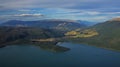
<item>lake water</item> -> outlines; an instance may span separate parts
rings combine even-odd
[[[4,47],[5,48],[0,48],[0,67],[120,67],[120,52],[118,52],[107,50],[104,49],[91,46],[84,45],[80,44],[66,43],[61,43],[58,45],[70,48],[70,50],[65,52],[57,53],[46,50],[41,49],[40,47],[29,45],[24,45],[20,46],[16,45]]]

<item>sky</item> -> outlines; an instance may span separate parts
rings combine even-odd
[[[33,20],[50,19],[64,19],[77,20],[81,20],[95,22],[103,22],[108,20],[112,18],[120,17],[120,7],[119,9],[120,3],[119,5],[120,1],[120,0],[0,0],[0,21],[2,22],[10,20]]]

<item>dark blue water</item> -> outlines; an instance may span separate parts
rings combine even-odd
[[[13,45],[15,46],[8,46],[4,48],[0,48],[0,67],[120,67],[120,52],[117,52],[103,49],[90,46],[77,44],[69,43],[62,43],[58,45],[66,47],[72,49],[66,52],[60,53],[56,53],[41,49],[39,47],[30,45],[29,47],[29,45],[21,46]]]

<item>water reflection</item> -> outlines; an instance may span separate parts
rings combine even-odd
[[[65,52],[70,50],[70,48],[65,47],[57,45],[58,44],[60,43],[58,42],[51,42],[47,43],[49,42],[46,42],[42,43],[30,43],[26,45],[32,45],[40,47],[40,49],[41,49],[53,52]],[[14,45],[19,45],[23,46],[27,44],[11,44]],[[3,48],[7,46],[8,45],[1,45],[0,48]]]
[[[70,50],[70,48],[65,47],[57,45],[59,42],[55,43],[48,43],[46,44],[45,42],[44,44],[42,43],[31,44],[34,45],[38,46],[42,49],[54,52],[65,52]]]

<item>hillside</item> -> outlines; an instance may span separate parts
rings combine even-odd
[[[60,37],[64,35],[60,32],[56,30],[44,29],[38,28],[24,27],[0,27],[0,44],[2,44],[17,40],[24,39],[28,39],[26,40],[31,39],[44,39],[49,38]]]
[[[109,21],[105,21],[107,22],[97,24],[89,28],[83,30],[79,30],[79,32],[87,30],[92,30],[87,32],[88,33],[89,33],[94,30],[99,34],[91,37],[89,37],[85,38],[87,37],[79,37],[72,39],[75,41],[82,43],[84,43],[96,46],[110,49],[119,50],[120,50],[120,21],[118,20],[111,20]],[[85,34],[83,32],[82,36],[83,34],[86,36],[89,34]]]
[[[74,30],[78,28],[82,28],[87,26],[86,25],[75,22],[77,21],[67,20],[46,20],[32,21],[22,21],[16,20],[12,20],[1,24],[1,26],[6,26],[19,27],[38,27],[48,29],[54,29],[63,31],[67,31]]]

